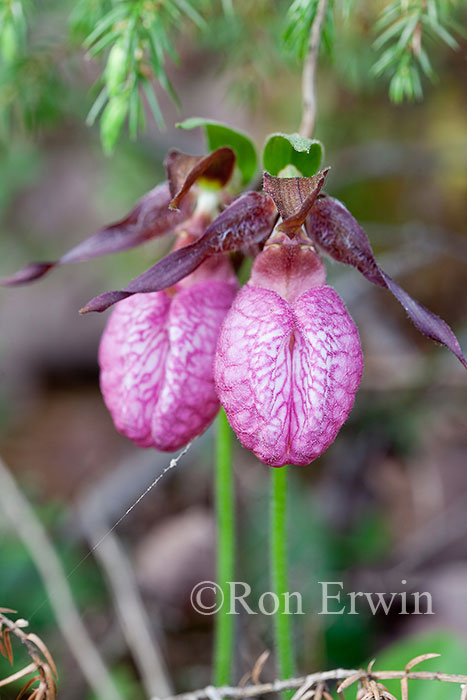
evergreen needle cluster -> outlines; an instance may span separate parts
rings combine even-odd
[[[424,43],[442,42],[454,50],[459,46],[453,33],[461,33],[454,17],[458,4],[452,0],[395,0],[384,8],[376,24],[375,28],[379,35],[373,46],[378,50],[382,50],[382,54],[373,67],[373,73],[377,76],[387,73],[390,77],[389,93],[392,100],[397,103],[405,99],[412,100],[421,99],[423,94],[420,69],[432,82],[436,77]]]
[[[102,87],[88,115],[88,123],[92,124],[100,115],[101,137],[105,151],[112,151],[127,116],[130,137],[134,139],[145,125],[144,94],[157,124],[163,128],[164,122],[152,81],[154,77],[177,104],[178,98],[166,72],[165,65],[167,57],[177,61],[177,55],[170,37],[171,29],[180,25],[184,18],[188,18],[200,27],[204,27],[204,20],[190,0],[123,0],[112,4],[85,40],[84,45],[92,57],[106,54],[105,69],[98,81]]]
[[[307,52],[310,33],[320,0],[258,0],[252,5],[249,0],[119,0],[50,0],[46,7],[37,0],[0,0],[0,138],[6,143],[13,128],[34,129],[65,113],[74,97],[69,86],[69,70],[76,77],[78,52],[83,51],[100,69],[87,119],[89,126],[99,121],[103,148],[108,152],[112,151],[126,123],[130,137],[134,139],[144,127],[149,112],[161,129],[164,122],[155,90],[157,84],[178,105],[178,97],[167,75],[167,63],[177,61],[176,42],[195,28],[203,31],[197,36],[199,46],[212,52],[213,56],[225,56],[224,67],[241,76],[245,87],[255,81],[272,79],[263,68],[286,63],[289,55],[302,62]],[[457,50],[465,4],[460,0],[393,0],[384,6],[379,16],[373,0],[327,0],[321,45],[334,63],[337,74],[359,73],[355,82],[360,90],[365,78],[380,82],[388,80],[390,97],[395,102],[422,98],[422,75],[433,81],[436,75],[431,62],[440,44]],[[55,34],[48,29],[50,12],[61,18],[68,14],[69,33],[65,25]],[[366,47],[374,52],[372,69],[367,57]],[[349,29],[357,42],[345,44]],[[252,25],[262,31],[252,40]]]
[[[420,69],[432,82],[436,77],[425,44],[432,49],[435,43],[443,43],[454,50],[459,47],[455,36],[462,33],[462,26],[459,17],[461,6],[456,0],[393,0],[382,9],[379,17],[375,17],[373,31],[378,35],[373,44],[374,50],[380,54],[374,63],[371,72],[376,77],[383,75],[389,78],[389,95],[394,102],[398,103],[406,99],[411,100],[420,99],[423,95]],[[319,0],[293,0],[287,13],[286,26],[283,37],[285,48],[302,60],[307,51],[310,32],[316,13]],[[358,11],[364,3],[357,0],[329,0],[327,7],[326,20],[323,29],[323,43],[332,57],[335,36],[336,10],[340,10],[341,19],[343,23],[358,21]],[[373,10],[371,2],[365,9],[366,15]]]

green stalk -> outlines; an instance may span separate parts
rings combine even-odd
[[[233,656],[235,615],[229,615],[229,606],[230,591],[228,582],[234,580],[235,537],[234,510],[234,488],[232,468],[232,432],[225,413],[221,408],[217,423],[216,464],[216,481],[215,485],[217,525],[217,583],[223,595],[223,605],[217,613],[215,621],[214,686],[229,685],[231,681],[231,676]]]
[[[288,590],[287,557],[287,519],[286,515],[287,495],[287,480],[288,466],[280,468],[271,468],[272,487],[271,494],[270,547],[272,590],[275,594],[279,603],[278,609],[274,616],[275,642],[278,671],[280,679],[287,679],[293,677],[295,668],[293,650],[291,623],[291,616],[286,614],[287,602],[286,594]],[[284,691],[283,698],[290,698],[294,693],[290,691]]]

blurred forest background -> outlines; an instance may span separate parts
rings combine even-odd
[[[210,683],[213,619],[195,614],[188,599],[193,584],[214,577],[213,429],[209,430],[96,550],[82,561],[91,546],[114,524],[168,462],[168,455],[140,450],[116,433],[99,391],[96,355],[106,315],[78,316],[78,309],[96,293],[119,288],[169,249],[170,241],[156,241],[131,252],[59,269],[35,286],[0,291],[0,453],[45,525],[66,570],[76,603],[124,698],[146,698],[137,653],[125,637],[115,608],[115,589],[128,562],[147,612],[149,662],[160,681],[181,692]],[[443,653],[442,659],[425,666],[455,673],[467,673],[467,382],[464,370],[451,354],[419,335],[393,297],[344,266],[329,265],[329,279],[344,299],[360,330],[366,367],[353,412],[332,447],[313,466],[292,469],[290,501],[291,590],[301,591],[306,613],[320,609],[320,581],[343,581],[346,591],[430,591],[436,615],[370,615],[366,606],[356,615],[297,617],[296,641],[301,671],[358,666],[376,655],[378,668],[404,666],[411,656],[427,652]],[[13,74],[5,62],[0,72],[0,108],[5,116],[0,147],[0,274],[11,273],[31,260],[54,259],[82,238],[128,212],[137,198],[164,178],[162,162],[169,147],[201,154],[202,134],[179,131],[172,125],[183,117],[207,116],[247,131],[260,147],[269,131],[295,132],[300,120],[300,63],[284,51],[281,37],[288,2],[242,2],[210,12],[207,31],[184,19],[175,39],[180,64],[168,63],[168,73],[183,105],[178,113],[164,90],[155,89],[167,127],[161,131],[148,116],[148,130],[132,143],[124,133],[112,157],[103,156],[98,128],[84,125],[101,66],[80,47],[89,27],[80,26],[79,5],[69,1],[44,0],[31,9],[29,51]],[[467,138],[466,45],[438,48],[433,60],[439,79],[434,86],[426,85],[424,102],[396,105],[389,101],[385,79],[371,76],[374,3],[360,3],[351,24],[342,19],[332,55],[323,52],[318,79],[319,110],[315,136],[323,141],[330,170],[326,191],[342,200],[367,231],[381,265],[416,298],[447,321],[467,349],[466,232]],[[84,677],[61,635],[31,557],[0,507],[0,606],[14,608],[48,644],[60,668],[60,697],[69,700],[92,698]],[[238,501],[238,579],[249,583],[256,598],[268,588],[268,469],[236,443],[234,459]],[[238,618],[237,682],[271,643],[271,618],[245,615]],[[424,699],[456,697],[446,684],[420,688]],[[276,677],[272,658],[262,671],[265,679]],[[0,658],[0,678],[11,672],[7,661]],[[14,698],[17,691],[0,689],[0,698]]]

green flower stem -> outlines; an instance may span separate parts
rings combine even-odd
[[[232,432],[225,413],[221,408],[217,423],[216,466],[216,482],[215,486],[216,494],[217,532],[217,582],[223,594],[223,605],[216,615],[215,624],[214,686],[230,685],[231,677],[233,655],[235,615],[228,615],[230,592],[228,582],[234,580],[235,539],[234,508],[234,487],[232,469]]]
[[[270,547],[271,575],[272,590],[276,595],[280,605],[274,617],[275,639],[278,671],[280,679],[287,679],[293,677],[295,669],[292,639],[291,616],[287,614],[286,606],[288,587],[287,562],[287,519],[286,515],[288,466],[280,468],[271,468],[272,489],[271,494]],[[290,691],[284,691],[283,698],[290,698],[294,693]]]

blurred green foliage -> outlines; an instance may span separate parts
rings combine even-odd
[[[114,682],[116,687],[123,698],[127,698],[133,700],[145,700],[145,695],[140,683],[136,679],[135,675],[128,665],[124,665],[122,664],[110,669],[110,674]],[[87,696],[87,700],[102,700],[93,693],[91,693]]]
[[[0,140],[7,141],[12,131],[41,129],[68,114],[82,111],[89,99],[79,100],[79,93],[89,89],[88,76],[83,80],[82,52],[98,62],[100,71],[93,88],[94,101],[88,110],[87,123],[92,126],[99,119],[102,145],[106,152],[112,152],[126,122],[130,138],[134,139],[145,129],[148,109],[160,128],[164,128],[164,119],[155,89],[157,83],[179,107],[179,98],[168,76],[168,63],[178,61],[179,45],[187,38],[200,47],[207,47],[215,64],[221,55],[240,99],[249,101],[260,91],[269,89],[279,65],[298,70],[306,52],[310,30],[319,0],[300,0],[251,3],[243,0],[234,3],[209,0],[85,0],[60,2],[52,0],[40,6],[30,0],[0,0]],[[322,45],[337,74],[358,90],[380,86],[379,75],[390,78],[389,95],[395,102],[420,98],[423,94],[420,70],[432,81],[436,75],[429,58],[435,51],[436,42],[456,50],[466,9],[452,0],[396,0],[384,6],[378,18],[378,4],[368,0],[329,0],[323,30]],[[59,26],[57,34],[48,29],[50,24]],[[70,77],[76,83],[69,93]]]
[[[92,125],[101,112],[101,138],[105,152],[112,152],[127,114],[130,138],[135,139],[140,128],[144,130],[145,122],[144,104],[141,93],[145,95],[156,123],[162,128],[164,121],[156,95],[150,82],[151,77],[155,76],[165,91],[178,103],[178,97],[167,75],[165,65],[167,55],[177,61],[177,54],[169,35],[170,28],[181,25],[182,18],[186,16],[199,27],[205,26],[203,19],[190,0],[166,0],[162,3],[129,0],[115,3],[98,19],[97,24],[85,39],[84,44],[91,56],[107,55],[105,69],[99,81],[103,85],[88,116],[88,123]]]
[[[0,598],[2,606],[17,609],[22,617],[30,621],[38,634],[56,627],[48,600],[48,596],[27,550],[7,524],[0,518],[0,559],[1,565],[0,588]],[[107,600],[104,583],[99,571],[91,558],[82,559],[86,553],[80,545],[74,544],[63,530],[64,519],[66,512],[64,506],[56,502],[49,501],[36,509],[37,516],[52,535],[56,550],[61,560],[64,570],[73,572],[68,580],[78,605],[96,610],[105,606]]]
[[[9,607],[19,612],[16,616],[28,620],[30,631],[42,636],[55,638],[57,626],[49,601],[47,592],[26,548],[18,539],[15,533],[2,519],[0,514],[0,560],[1,564],[0,587],[0,598],[3,607]],[[68,583],[79,609],[86,609],[90,616],[105,610],[108,602],[105,586],[99,570],[91,558],[82,559],[86,553],[80,545],[73,543],[63,527],[67,511],[62,504],[50,500],[36,508],[36,514],[51,535],[57,553],[62,563],[65,572],[72,572],[68,577]],[[26,651],[23,646],[13,640],[14,652],[14,669],[18,670],[30,661]],[[6,659],[0,656],[0,678],[8,676],[12,671]],[[15,698],[25,683],[20,680],[3,692],[12,692],[11,698]],[[125,669],[121,677],[128,687],[129,669]],[[62,670],[60,666],[61,657],[54,653],[58,664],[59,676]],[[139,697],[136,693],[128,697]],[[54,642],[52,649],[56,647]]]
[[[21,266],[27,259],[60,252],[87,233],[80,218],[50,225],[35,218],[42,206],[54,212],[63,197],[62,184],[49,175],[59,156],[67,163],[67,170],[93,182],[94,168],[99,169],[99,185],[82,195],[79,206],[95,212],[95,221],[113,220],[124,214],[141,194],[163,178],[162,162],[168,143],[153,138],[130,145],[124,136],[111,164],[103,164],[96,130],[83,135],[82,125],[92,104],[90,90],[101,95],[100,114],[104,114],[111,95],[136,95],[131,70],[151,71],[147,79],[153,86],[160,78],[152,61],[149,44],[125,63],[124,25],[103,30],[101,23],[117,5],[129,12],[131,3],[116,3],[109,0],[46,0],[42,3],[0,1],[1,11],[11,13],[3,27],[0,69],[0,210],[5,216],[1,233],[5,273]],[[434,167],[415,176],[404,170],[357,174],[347,165],[347,177],[335,191],[359,219],[398,225],[409,216],[457,231],[463,222],[462,167],[460,155],[465,115],[455,63],[449,72],[445,62],[458,60],[445,40],[436,44],[427,23],[426,50],[438,74],[446,76],[421,112],[418,106],[391,108],[386,99],[387,82],[371,73],[371,67],[387,49],[396,50],[397,60],[383,70],[390,80],[399,63],[403,25],[376,23],[384,3],[337,1],[329,5],[328,22],[335,22],[336,42],[328,24],[320,83],[319,136],[324,138],[331,163],[349,147],[360,148],[370,141],[388,139],[388,162],[396,144],[418,143],[433,155]],[[228,70],[230,96],[249,106],[256,105],[258,115],[274,129],[296,128],[296,105],[299,101],[300,44],[282,39],[290,21],[291,1],[267,0],[216,3],[204,1],[191,4],[209,23],[208,31],[179,5],[177,22],[168,17],[162,21],[171,50],[162,43],[159,63],[165,71],[177,52],[190,58],[199,51],[205,64]],[[291,479],[290,557],[293,589],[302,591],[306,611],[319,604],[318,580],[346,580],[355,569],[378,565],[386,559],[393,543],[388,532],[388,513],[378,509],[377,499],[357,512],[345,529],[323,513],[310,470]],[[413,457],[423,437],[423,418],[428,402],[420,391],[407,392],[396,389],[363,394],[332,450],[338,457],[323,456],[348,467],[349,456],[376,445],[381,452],[403,459]],[[381,623],[362,610],[360,615],[322,619],[322,629],[315,635],[313,615],[303,630],[301,618],[296,630],[302,669],[360,664],[374,654]],[[0,602],[18,609],[22,617],[31,617],[34,630],[56,637],[56,626],[42,586],[26,552],[14,534],[0,525]],[[266,490],[243,507],[239,569],[257,597],[268,588],[266,564],[268,515]],[[154,250],[146,248],[97,261],[88,268],[76,267],[44,284],[69,295],[68,280],[99,278],[99,290],[135,276],[154,259]],[[101,579],[90,557],[69,580],[78,603],[92,610],[108,607]],[[404,666],[409,658],[425,651],[442,651],[443,659],[430,665],[441,668],[455,642],[436,637],[426,643],[417,639],[394,649],[395,656],[378,655],[378,667]],[[85,552],[69,542],[61,529],[62,508],[39,509],[53,536],[67,572],[73,569]],[[450,277],[444,292],[427,275],[429,291],[442,304],[443,295],[455,321],[461,317],[461,297],[452,292]],[[114,670],[125,695],[138,698],[131,663]],[[24,408],[5,396],[0,388],[1,428]],[[446,5],[447,13],[437,17],[454,37],[458,36],[459,20],[452,29],[446,17],[466,13],[461,3]],[[30,190],[38,189],[42,198],[23,218],[17,216]],[[118,119],[101,128],[109,150],[118,136]],[[398,249],[401,242],[391,228],[377,253]],[[449,687],[433,684],[413,684],[417,692],[447,694]],[[148,42],[148,27],[136,25],[136,41]],[[446,670],[462,672],[465,656],[458,656]],[[270,619],[254,620],[268,640]],[[93,60],[83,60],[82,44],[87,38]],[[422,69],[406,32],[410,58]],[[148,100],[141,79],[138,83],[138,99]],[[134,109],[130,129],[143,124],[134,115],[143,108]],[[304,37],[310,26],[299,21],[296,28]],[[17,337],[13,325],[3,336],[3,341]],[[247,279],[251,258],[243,262],[243,282]],[[295,3],[295,10],[314,8],[308,2]],[[76,153],[85,153],[88,160],[75,164]],[[39,188],[47,176],[51,179],[45,194]],[[173,666],[183,667],[185,656],[173,659]],[[92,42],[89,38],[98,26],[102,31]],[[334,167],[330,174],[330,178],[341,173]],[[383,37],[372,47],[377,32]],[[337,161],[345,171],[345,157]],[[365,462],[361,457],[358,468],[363,471]],[[331,274],[343,274],[336,266]],[[369,161],[363,148],[359,155]],[[378,167],[384,159],[377,154]]]
[[[428,53],[421,43],[426,41],[432,47],[433,42],[442,42],[455,51],[459,46],[454,35],[463,33],[459,15],[459,4],[450,0],[396,0],[384,8],[375,26],[379,35],[374,44],[376,50],[385,49],[372,69],[376,76],[387,73],[391,76],[389,93],[394,102],[399,103],[405,98],[409,100],[421,99],[423,92],[419,68],[432,81],[436,79],[436,74],[432,67]]]

